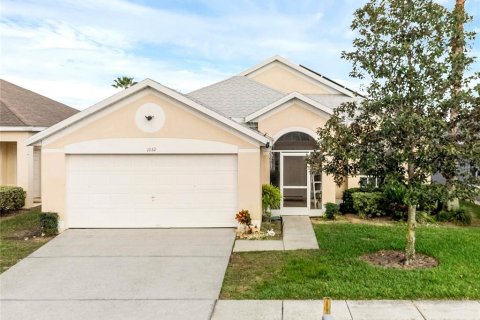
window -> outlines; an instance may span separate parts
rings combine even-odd
[[[274,144],[272,149],[275,150],[313,150],[317,148],[317,144],[314,138],[307,134],[302,132],[289,132],[280,137]]]

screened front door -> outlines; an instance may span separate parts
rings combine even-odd
[[[281,189],[283,197],[282,208],[297,208],[295,209],[303,208],[307,209],[308,205],[309,185],[308,186],[309,177],[305,153],[281,153],[281,172],[280,176],[281,180]]]

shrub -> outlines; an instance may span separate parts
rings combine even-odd
[[[390,177],[386,179],[383,191],[383,206],[385,209],[386,213],[399,220],[403,219],[403,216],[405,216],[408,209],[404,202],[407,190],[405,185],[396,178],[394,177]]]
[[[262,185],[262,206],[263,214],[264,218],[268,220],[269,222],[271,219],[271,214],[270,210],[272,209],[276,209],[280,207],[280,202],[282,198],[281,196],[280,189],[270,184],[266,184]]]
[[[236,219],[238,223],[244,227],[246,231],[251,231],[251,227],[252,223],[251,216],[248,210],[241,209],[243,210],[239,211],[236,215]]]
[[[41,228],[43,233],[48,236],[52,236],[58,234],[58,214],[53,212],[42,212],[39,217],[40,223]]]
[[[354,206],[355,210],[358,212],[359,216],[363,218],[367,217],[380,216],[384,214],[384,211],[381,210],[381,206],[383,198],[382,192],[357,192],[352,194]]]
[[[352,194],[363,191],[359,188],[351,188],[344,191],[343,194],[342,198],[343,202],[340,206],[340,212],[345,213],[357,213],[357,212],[354,207],[353,203],[353,199]]]
[[[335,219],[335,215],[338,214],[339,210],[339,205],[338,205],[334,203],[326,203],[325,208],[325,215],[327,219],[333,220]]]
[[[472,214],[469,210],[464,207],[460,207],[458,210],[448,211],[444,210],[440,211],[437,215],[437,221],[444,222],[451,222],[462,225],[470,225],[472,221]]]
[[[25,204],[25,200],[26,194],[24,190],[20,187],[4,186],[0,186],[0,211],[3,212],[14,210],[18,210],[22,208]]]

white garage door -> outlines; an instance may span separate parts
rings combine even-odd
[[[228,227],[235,226],[234,218],[237,207],[237,155],[69,155],[68,160],[67,195],[67,224],[69,228],[141,228],[164,227]]]

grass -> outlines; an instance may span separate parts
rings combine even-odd
[[[19,261],[27,256],[50,240],[53,237],[41,237],[41,229],[39,223],[39,217],[40,211],[36,210],[24,211],[19,213],[1,218],[0,223],[0,273],[5,271]]]
[[[417,251],[438,258],[439,267],[423,270],[404,270],[388,269],[367,264],[358,258],[364,254],[384,249],[403,250],[405,243],[405,224],[385,226],[336,222],[314,225],[316,235],[321,250],[307,250],[276,252],[234,253],[227,270],[221,294],[222,299],[319,299],[326,296],[337,299],[480,299],[480,229],[469,227],[421,226],[417,228]]]

